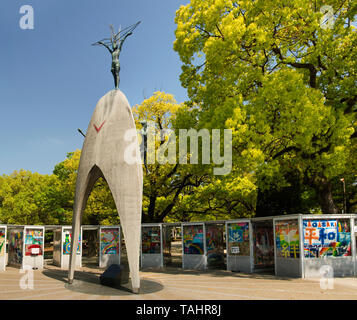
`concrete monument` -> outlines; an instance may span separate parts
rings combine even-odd
[[[98,178],[103,177],[108,184],[113,196],[120,218],[120,223],[122,227],[126,246],[133,293],[138,293],[140,288],[139,265],[141,225],[143,178],[142,166],[140,160],[140,151],[137,139],[135,123],[129,103],[126,97],[117,87],[119,82],[118,73],[113,72],[116,89],[109,92],[100,99],[95,109],[86,133],[81,155],[76,185],[72,230],[71,254],[68,278],[69,283],[73,283],[77,245],[80,232],[81,218],[91,191]],[[128,150],[132,150],[136,157],[137,161],[127,161]],[[127,139],[129,131],[131,139]]]

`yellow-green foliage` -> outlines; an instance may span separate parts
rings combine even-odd
[[[198,120],[197,127],[218,128],[226,127],[233,130],[233,156],[237,185],[246,172],[251,174],[251,183],[263,190],[269,188],[273,184],[281,188],[287,184],[284,178],[287,171],[298,171],[301,175],[301,180],[318,190],[321,184],[329,184],[335,178],[355,172],[356,162],[355,143],[356,137],[356,113],[357,91],[356,86],[357,34],[352,22],[357,12],[357,4],[351,0],[308,1],[266,0],[250,1],[209,0],[203,1],[191,0],[189,4],[180,7],[176,14],[177,31],[173,49],[178,52],[182,62],[181,83],[187,88],[191,106],[196,105],[192,110]],[[319,11],[323,5],[331,5],[335,14],[333,28],[322,28],[320,22],[325,12]]]

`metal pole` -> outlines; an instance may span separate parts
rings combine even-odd
[[[250,257],[250,273],[253,273],[254,271],[254,244],[253,225],[251,221],[251,220],[248,221],[249,231],[249,239]]]
[[[346,198],[346,194],[345,179],[343,178],[339,180],[343,183],[343,207],[344,209],[343,208],[343,213],[347,213]]]
[[[356,276],[356,239],[355,228],[356,222],[355,218],[351,218],[350,220],[350,224],[351,242],[350,241],[351,249],[351,254],[353,261],[354,268],[353,273],[354,276]]]
[[[277,258],[277,254],[276,237],[276,221],[273,217],[273,227],[274,249],[274,262],[275,276],[278,276],[278,271]]]
[[[87,136],[80,130],[82,129],[77,128],[79,129],[77,129],[80,134],[85,138]]]
[[[163,250],[164,252],[163,243],[163,233],[162,235],[163,230],[162,223],[159,225],[160,235],[160,241],[161,257],[161,266],[163,269],[164,265],[164,259]]]
[[[343,200],[345,209],[345,213],[347,213],[347,209],[346,196],[346,183],[344,178],[343,181]]]
[[[185,269],[185,262],[184,264],[185,259],[183,258],[185,258],[184,249],[184,226],[181,222],[181,235],[182,251],[182,269]]]
[[[298,218],[299,232],[299,248],[300,254],[299,252],[300,260],[300,276],[301,278],[305,278],[305,262],[304,243],[304,235],[303,218],[301,214],[300,213]]]
[[[228,221],[225,222],[226,236],[226,268],[228,272],[229,270],[229,264],[230,266],[229,261],[229,234],[228,225]]]
[[[202,224],[203,232],[203,237],[204,253],[204,270],[208,269],[207,256],[207,251],[206,234],[206,227],[205,223]]]

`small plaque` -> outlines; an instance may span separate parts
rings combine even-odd
[[[234,254],[236,254],[240,252],[239,247],[232,247],[231,249],[231,253]]]
[[[40,248],[32,248],[31,250],[31,254],[34,255],[38,255],[40,252]]]

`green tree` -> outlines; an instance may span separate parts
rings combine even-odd
[[[178,139],[173,141],[174,150],[171,154],[172,156],[170,161],[169,146],[169,137],[175,139],[175,122],[177,114],[184,106],[178,104],[172,95],[162,92],[155,92],[152,96],[133,108],[133,112],[137,128],[141,128],[141,122],[145,120],[148,124],[152,123],[152,134],[155,135],[155,163],[148,163],[147,168],[143,166],[144,177],[143,200],[143,209],[142,222],[161,222],[165,220],[174,217],[182,200],[190,189],[200,186],[204,180],[206,175],[199,170],[199,168],[188,165],[183,165],[179,163],[177,146],[178,146]],[[162,150],[162,154],[168,161],[165,163],[158,161],[160,156],[160,150]]]
[[[83,214],[82,224],[101,225],[119,224],[119,219],[113,197],[107,184],[101,177],[95,184],[91,193],[88,199],[86,207]],[[56,165],[53,172],[61,182],[62,208],[72,217],[76,183],[77,176],[81,152],[79,149],[75,151],[67,154],[67,158],[62,162]]]
[[[356,167],[355,139],[356,135],[356,104],[357,100],[356,77],[357,54],[355,49],[357,42],[356,28],[351,24],[357,10],[357,4],[352,1],[335,0],[327,1],[246,0],[240,1],[220,0],[192,1],[188,5],[180,7],[176,15],[177,30],[174,48],[179,54],[183,64],[180,78],[183,86],[187,88],[193,109],[198,109],[199,125],[214,128],[226,127],[233,129],[234,171],[238,177],[252,172],[251,181],[258,189],[256,202],[262,202],[262,194],[272,189],[282,190],[290,185],[288,177],[294,174],[299,184],[312,188],[323,213],[338,213],[333,197],[333,180],[344,175],[353,173]],[[324,4],[331,6],[334,13],[333,24],[326,27],[320,23],[325,12],[320,10]]]
[[[237,166],[233,166],[231,173],[226,175],[214,175],[214,168],[218,167],[213,161],[212,152],[213,148],[210,148],[210,164],[187,164],[188,168],[202,178],[199,185],[194,187],[190,186],[186,188],[181,200],[175,211],[170,218],[176,221],[222,220],[233,218],[250,217],[255,215],[255,203],[257,195],[257,188],[255,184],[255,176],[253,175],[244,168]],[[203,128],[203,123],[197,121],[201,112],[200,107],[187,101],[177,113],[174,123],[177,132],[181,129],[194,129],[198,131]],[[202,151],[205,146],[199,140],[199,160],[202,160]],[[221,155],[224,155],[224,147],[223,135],[221,131],[221,139],[220,143],[221,151]],[[213,147],[213,140],[211,136],[211,142]],[[222,125],[221,129],[225,128]]]
[[[28,171],[21,170],[9,175],[3,175],[0,179],[0,221],[9,224],[62,224],[67,222],[72,218],[61,206],[61,184],[57,177],[52,175],[42,175]]]

